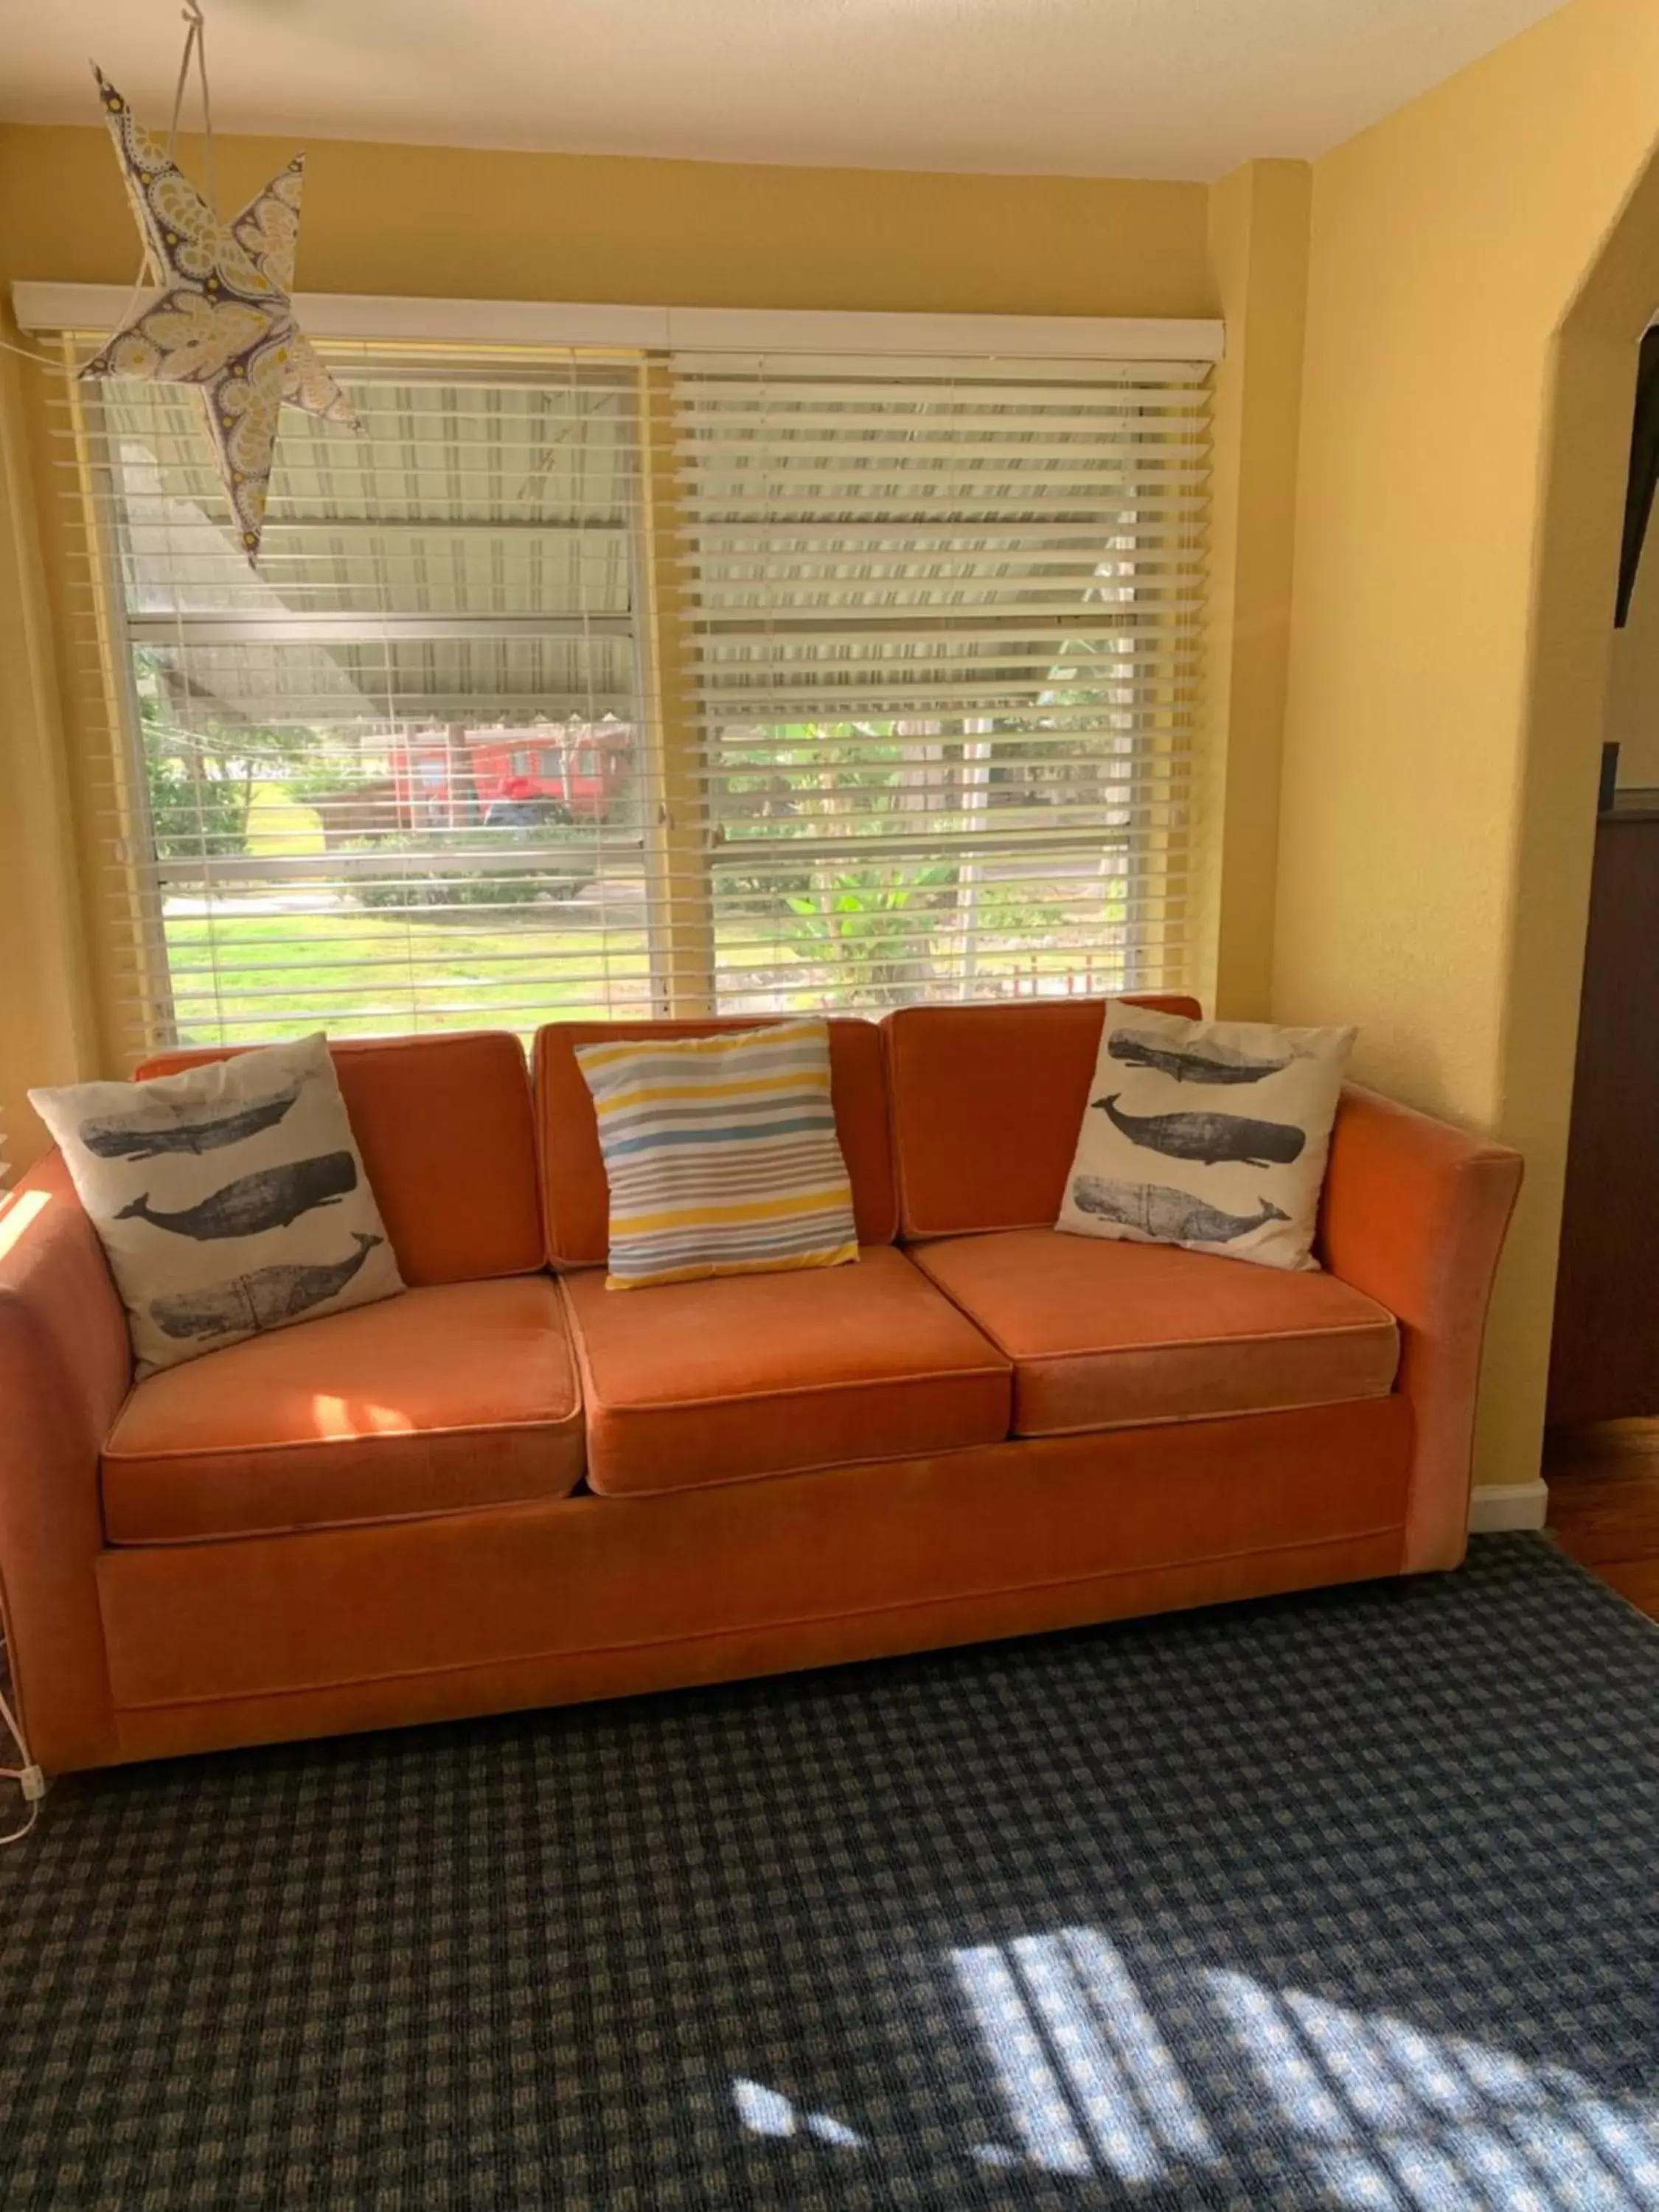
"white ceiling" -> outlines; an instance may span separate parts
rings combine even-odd
[[[205,0],[216,125],[306,138],[337,137],[727,160],[996,173],[1212,178],[1251,155],[1317,155],[1551,11],[1557,0]],[[87,58],[91,54],[150,120],[166,121],[182,34],[177,0],[0,0],[0,118],[95,122]]]

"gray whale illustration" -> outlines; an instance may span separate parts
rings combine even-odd
[[[198,1154],[238,1143],[280,1122],[298,1097],[302,1085],[298,1079],[278,1091],[259,1097],[198,1111],[153,1100],[130,1113],[87,1121],[79,1128],[80,1140],[98,1157],[141,1161],[169,1152]]]
[[[275,1265],[246,1273],[222,1284],[155,1299],[149,1304],[149,1315],[167,1334],[176,1339],[248,1334],[280,1326],[338,1293],[359,1273],[370,1251],[385,1241],[378,1236],[357,1231],[353,1237],[358,1249],[341,1262],[308,1265]]]
[[[170,1212],[153,1210],[146,1193],[120,1209],[116,1218],[141,1218],[161,1229],[198,1241],[252,1235],[288,1224],[310,1210],[333,1202],[356,1187],[359,1173],[352,1153],[340,1152],[259,1170],[228,1183],[193,1206]]]
[[[1156,1036],[1129,1030],[1116,1030],[1108,1037],[1109,1055],[1127,1064],[1152,1069],[1170,1076],[1176,1081],[1217,1085],[1255,1083],[1291,1065],[1293,1054],[1279,1060],[1255,1060],[1220,1043],[1211,1043],[1197,1051],[1162,1044]]]
[[[1170,1242],[1217,1243],[1230,1243],[1271,1222],[1287,1220],[1288,1215],[1267,1200],[1259,1200],[1259,1212],[1250,1216],[1231,1215],[1182,1191],[1164,1186],[1130,1183],[1079,1175],[1072,1184],[1073,1200],[1083,1211],[1142,1231],[1147,1236]]]
[[[1295,1162],[1305,1146],[1305,1133],[1297,1126],[1210,1111],[1178,1112],[1139,1116],[1120,1111],[1117,1102],[1121,1094],[1110,1094],[1092,1103],[1131,1143],[1171,1157],[1188,1158],[1208,1164],[1230,1161],[1261,1168]]]

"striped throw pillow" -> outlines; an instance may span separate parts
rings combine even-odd
[[[609,1288],[625,1289],[730,1274],[822,1267],[857,1261],[858,1249],[850,1186],[837,1136],[831,1100],[828,1030],[822,1020],[799,1020],[701,1038],[634,1041],[578,1047],[575,1054],[593,1098],[610,1192]]]

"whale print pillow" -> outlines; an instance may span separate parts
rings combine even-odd
[[[31,1102],[58,1144],[83,1206],[100,1237],[126,1310],[140,1378],[257,1334],[392,1296],[404,1287],[350,1127],[324,1036],[319,1035],[139,1083],[102,1082],[29,1092]]]
[[[1056,1226],[1076,1234],[1170,1243],[1287,1269],[1310,1269],[1320,1199],[1344,1073],[1356,1032],[1352,1028],[1285,1028],[1260,1024],[1192,1021],[1117,1000],[1107,1001],[1094,1081]]]

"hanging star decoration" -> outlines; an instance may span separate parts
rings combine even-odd
[[[291,297],[303,177],[303,155],[298,156],[228,223],[222,222],[159,142],[142,129],[119,92],[94,70],[131,204],[161,288],[79,372],[82,378],[178,383],[196,388],[232,507],[238,538],[252,565],[258,562],[281,407],[285,401],[335,424],[362,429],[356,414],[296,323]]]

